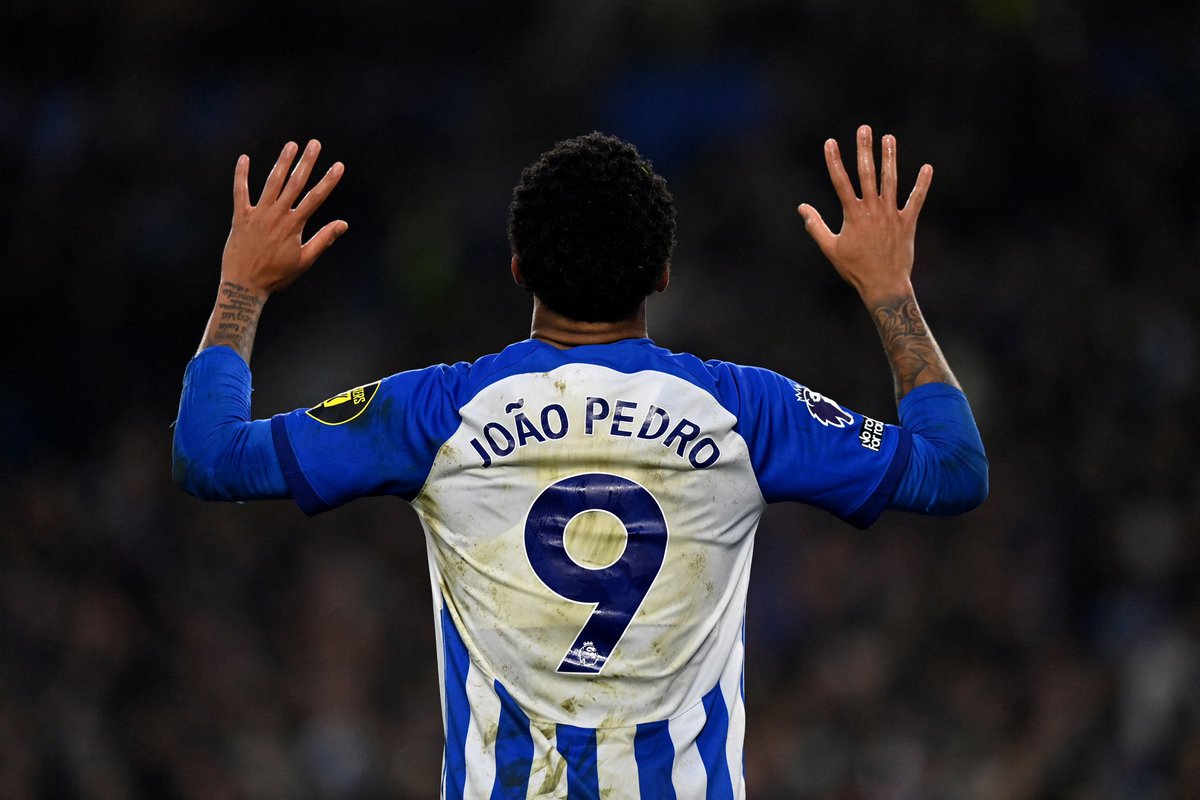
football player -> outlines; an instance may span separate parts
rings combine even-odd
[[[337,395],[314,407],[252,421],[248,364],[263,303],[303,273],[348,227],[331,221],[305,242],[302,229],[344,174],[338,162],[305,194],[320,145],[310,141],[292,171],[298,147],[286,144],[256,202],[250,201],[247,157],[235,166],[233,224],[224,252],[218,298],[198,352],[187,368],[174,441],[175,478],[181,487],[204,499],[293,498],[308,514],[324,511],[365,495],[396,495],[418,513],[427,538],[444,713],[444,798],[742,798],[744,611],[755,531],[766,504],[789,500],[817,506],[863,528],[889,508],[933,514],[959,514],[982,503],[987,491],[987,460],[969,405],[922,316],[910,282],[916,224],[933,176],[924,165],[904,206],[899,207],[895,137],[883,136],[878,176],[871,129],[857,130],[856,166],[862,196],[855,192],[834,139],[824,143],[828,170],[842,206],[843,224],[835,234],[811,205],[798,207],[806,229],[842,277],[856,289],[880,332],[896,389],[899,425],[870,419],[775,371],[670,352],[647,338],[646,299],[669,286],[676,211],[665,182],[630,143],[596,133],[561,142],[522,173],[510,207],[511,274],[534,302],[530,337],[477,360],[402,372]]]

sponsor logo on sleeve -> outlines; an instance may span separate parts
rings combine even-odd
[[[793,384],[797,400],[805,403],[811,416],[824,426],[843,428],[854,421],[853,415],[835,402],[799,384]]]
[[[881,447],[882,438],[885,426],[882,422],[872,419],[864,417],[859,433],[859,439],[861,446],[875,452],[879,452]]]
[[[320,404],[305,411],[308,416],[326,425],[339,425],[347,423],[359,417],[370,404],[378,390],[381,381],[376,382],[345,391],[326,400]]]

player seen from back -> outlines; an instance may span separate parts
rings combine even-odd
[[[954,515],[980,504],[987,493],[987,461],[968,403],[925,323],[910,282],[916,224],[933,172],[923,165],[904,208],[898,208],[895,138],[885,135],[878,178],[870,128],[857,131],[858,198],[832,139],[824,155],[844,213],[840,233],[834,234],[810,205],[798,208],[808,231],[842,277],[856,289],[880,331],[899,402],[899,426],[871,420],[776,372],[669,352],[647,339],[645,298],[668,287],[676,213],[664,181],[629,143],[595,133],[560,143],[523,172],[510,208],[511,275],[534,295],[531,337],[476,361],[402,372],[335,396],[315,407],[251,421],[249,359],[263,303],[305,271],[348,227],[334,220],[305,242],[302,229],[343,175],[338,162],[305,194],[320,147],[310,141],[293,170],[297,146],[286,145],[255,204],[249,198],[247,157],[236,162],[233,224],[224,252],[218,298],[197,355],[188,366],[175,433],[174,468],[178,485],[204,499],[292,498],[310,514],[368,495],[397,495],[414,506],[427,536],[446,736],[441,794],[447,798],[742,798],[744,610],[755,531],[766,504],[787,499],[815,505],[864,528],[886,508]]]

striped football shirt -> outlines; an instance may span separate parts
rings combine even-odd
[[[563,350],[529,339],[481,360],[401,373],[271,420],[273,438],[291,494],[312,514],[365,495],[396,494],[412,504],[425,531],[434,610],[445,741],[441,792],[443,798],[567,798],[743,798],[745,606],[755,532],[766,503],[793,499],[820,507],[863,527],[882,512],[902,473],[911,441],[906,430],[870,420],[777,373],[665,351],[646,338]]]

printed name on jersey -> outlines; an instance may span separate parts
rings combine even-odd
[[[712,437],[704,436],[700,426],[684,416],[675,421],[668,410],[657,405],[624,399],[588,396],[580,408],[573,408],[571,415],[562,404],[552,403],[540,409],[524,409],[524,398],[505,406],[506,418],[491,420],[483,426],[479,435],[472,438],[469,443],[480,457],[484,468],[528,445],[563,439],[574,424],[582,424],[585,436],[602,435],[629,439],[656,440],[697,469],[706,469],[716,464],[721,455],[719,447]]]
[[[870,418],[864,417],[859,433],[859,440],[862,447],[876,452],[880,451],[882,439],[885,427],[882,422]]]
[[[824,426],[843,428],[854,421],[853,415],[832,400],[797,383],[793,383],[797,400],[805,403],[811,416]]]
[[[308,416],[326,425],[342,425],[355,419],[365,411],[378,391],[380,380],[337,394],[305,412]]]

